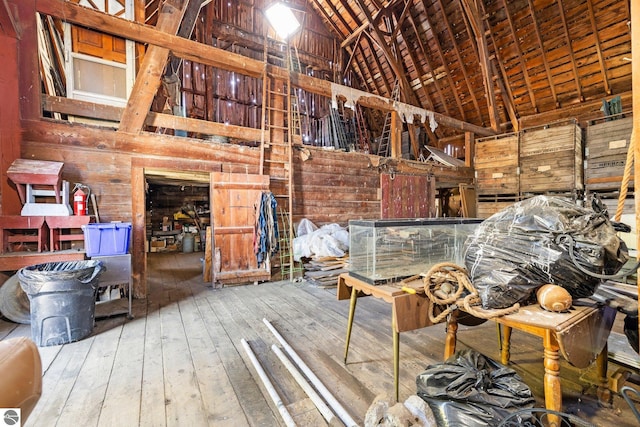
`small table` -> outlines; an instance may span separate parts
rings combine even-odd
[[[392,314],[391,325],[393,337],[394,377],[395,396],[397,401],[399,397],[399,333],[427,327],[433,324],[429,319],[428,312],[430,305],[429,299],[422,293],[408,293],[402,290],[400,284],[382,285],[373,285],[353,277],[345,272],[338,277],[337,300],[350,299],[350,306],[344,356],[344,363],[346,364],[356,305],[357,297],[370,295],[392,304]],[[417,290],[423,288],[422,280],[415,280],[402,285]]]
[[[561,354],[573,365],[580,368],[588,367],[597,357],[598,363],[598,373],[601,383],[599,394],[605,393],[601,389],[606,388],[607,356],[607,339],[615,318],[616,311],[610,307],[594,305],[573,307],[568,313],[556,313],[548,312],[535,305],[523,307],[516,313],[490,319],[502,325],[504,330],[501,357],[502,364],[508,364],[510,352],[509,346],[511,330],[515,328],[542,338],[544,347],[543,360],[545,371],[544,381],[545,401],[546,408],[560,412],[562,408],[559,355]],[[338,301],[350,298],[350,308],[345,345],[345,364],[346,362],[357,298],[361,296],[371,295],[392,304],[392,320],[395,396],[398,401],[399,347],[399,333],[433,325],[428,316],[432,302],[422,293],[411,294],[402,290],[400,284],[384,285],[372,285],[346,274],[339,275],[337,294]],[[458,311],[453,311],[448,321],[444,355],[446,359],[455,353]],[[402,284],[414,290],[422,290],[424,283],[419,279]]]

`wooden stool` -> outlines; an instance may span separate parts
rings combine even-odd
[[[22,203],[24,204],[28,202],[26,187],[28,185],[44,185],[52,187],[53,193],[58,204],[62,203],[60,191],[61,175],[63,166],[62,162],[43,161],[23,159],[16,159],[7,170],[7,176],[15,183]]]
[[[44,216],[22,216],[2,215],[0,218],[0,241],[2,245],[0,248],[0,253],[5,253],[9,248],[9,243],[18,243],[37,242],[37,252],[42,252],[47,244],[47,228]],[[38,234],[28,234],[29,232],[33,233],[34,230]]]
[[[73,241],[84,241],[84,234],[81,228],[89,223],[90,219],[90,216],[46,216],[45,219],[50,231],[50,250],[62,250],[61,246],[62,242]],[[63,234],[63,230],[68,230],[67,234]]]

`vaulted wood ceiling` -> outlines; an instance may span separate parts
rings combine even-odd
[[[337,37],[350,57],[345,63],[361,76],[368,91],[390,97],[397,78],[406,101],[476,125],[498,127],[504,130],[517,128],[520,118],[627,93],[631,90],[631,62],[630,6],[627,0],[316,0],[307,0]]]

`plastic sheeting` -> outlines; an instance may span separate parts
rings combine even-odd
[[[597,274],[614,274],[624,265],[628,258],[626,245],[618,236],[605,211],[596,211],[591,208],[580,207],[570,200],[558,197],[538,196],[514,204],[486,219],[465,242],[465,264],[482,301],[483,308],[506,308],[517,302],[533,301],[537,287],[551,282],[567,289],[574,299],[588,297],[594,293],[601,280],[582,270]],[[580,267],[576,266],[571,253]]]
[[[439,427],[468,426],[496,426],[508,415],[518,410],[533,407],[535,400],[530,389],[513,369],[504,366],[472,350],[465,350],[456,353],[443,363],[428,366],[416,379],[417,394],[428,403],[434,414]]]
[[[301,258],[322,257],[342,257],[349,251],[349,238],[348,231],[338,224],[328,224],[319,228],[307,219],[303,219],[297,228],[298,232],[298,236],[293,241],[294,261],[299,262]]]

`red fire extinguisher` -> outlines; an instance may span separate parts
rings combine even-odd
[[[76,184],[75,189],[73,197],[74,201],[73,205],[74,215],[88,215],[88,209],[87,202],[89,195],[89,188],[82,184]]]

